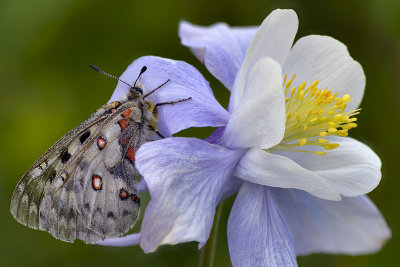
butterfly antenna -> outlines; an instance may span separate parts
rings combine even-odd
[[[89,65],[89,66],[96,71],[109,77],[116,79],[121,82],[131,87],[132,89],[132,85],[131,85],[115,76],[112,75],[107,73],[100,69],[96,66],[92,64]],[[142,72],[140,74],[138,78],[139,78],[142,73],[144,72],[142,67]],[[136,79],[135,83],[136,85],[136,81],[137,81]]]
[[[141,77],[143,73],[147,70],[147,67],[145,66],[143,66],[141,70],[139,75],[135,81],[134,86],[135,88],[136,84]]]

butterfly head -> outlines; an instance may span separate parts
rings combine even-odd
[[[142,97],[143,95],[143,91],[142,86],[140,82],[142,75],[147,69],[147,67],[145,66],[143,66],[136,80],[135,81],[134,85],[132,86],[131,87],[128,94],[128,100],[130,100],[138,97]]]

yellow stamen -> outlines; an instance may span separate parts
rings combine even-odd
[[[349,136],[348,135],[348,131],[346,130],[340,130],[336,133],[341,137]]]
[[[339,121],[342,120],[343,116],[342,114],[337,114],[336,116],[335,114],[334,121],[337,122]]]
[[[351,98],[350,97],[348,94],[346,94],[342,97],[342,101],[346,103],[349,101],[350,101]]]
[[[327,143],[329,144],[325,144],[324,147],[325,150],[331,150],[336,148],[340,146],[339,145],[338,143]]]
[[[355,115],[359,114],[359,109],[348,112],[345,112],[347,104],[351,101],[351,97],[347,93],[340,97],[337,92],[333,92],[326,87],[324,90],[317,88],[319,81],[315,80],[312,84],[307,87],[306,81],[300,84],[294,82],[296,75],[295,73],[290,81],[285,74],[283,85],[285,93],[286,113],[286,123],[284,136],[282,142],[269,150],[286,150],[311,153],[318,155],[326,155],[328,151],[337,148],[339,143],[329,143],[329,138],[323,139],[328,136],[336,136],[343,137],[348,136],[348,131],[353,128],[357,127]],[[318,146],[326,151],[312,151],[295,149],[306,144],[312,146]]]
[[[333,122],[328,122],[328,126],[332,128],[336,128],[336,124]]]
[[[296,87],[293,87],[290,92],[291,94],[291,96],[293,96],[296,90]]]
[[[305,138],[301,139],[299,141],[299,146],[303,146],[307,143],[307,139]]]
[[[283,86],[284,86],[287,78],[287,74],[286,73],[284,77]]]

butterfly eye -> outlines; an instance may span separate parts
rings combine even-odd
[[[142,95],[143,94],[143,90],[139,87],[135,86],[134,88],[133,86],[133,89],[140,93]]]

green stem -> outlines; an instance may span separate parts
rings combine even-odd
[[[210,235],[210,236],[207,242],[202,249],[200,258],[199,267],[213,267],[214,263],[215,249],[216,251],[217,236],[219,225],[221,215],[222,207],[222,203],[221,203],[216,207],[215,217],[212,229]]]

